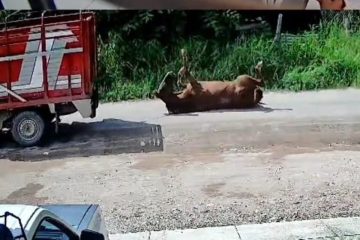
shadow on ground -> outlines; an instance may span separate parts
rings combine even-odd
[[[268,113],[276,111],[293,111],[293,109],[291,108],[275,108],[267,107],[263,105],[259,105],[259,106],[253,108],[239,109],[223,109],[215,110],[203,111],[203,113],[217,113],[236,112],[261,112]],[[199,112],[191,112],[189,113],[185,113],[171,114],[167,113],[163,115],[167,116],[199,116]]]
[[[261,112],[268,113],[276,111],[293,111],[293,109],[289,108],[275,108],[267,107],[263,105],[258,106],[253,108],[241,109],[235,109],[221,110],[209,111],[212,112]]]
[[[86,123],[75,122],[71,124],[60,124],[58,135],[52,135],[46,138],[44,142],[41,146],[28,148],[21,148],[11,141],[10,136],[1,136],[0,141],[0,158],[5,158],[17,161],[34,161],[74,157],[84,157],[100,155],[104,155],[128,153],[137,153],[146,152],[163,151],[163,140],[162,129],[160,125],[155,125],[142,122],[134,122],[124,121],[117,119],[108,119],[100,122]]]

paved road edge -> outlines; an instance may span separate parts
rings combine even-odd
[[[199,240],[218,240],[222,239],[227,240],[308,240],[313,239],[336,240],[344,239],[349,240],[360,240],[360,217],[356,217],[352,218],[339,218],[316,220],[312,220],[288,222],[273,223],[246,225],[235,226],[215,227],[194,229],[176,230],[170,230],[146,232],[122,234],[114,234],[110,235],[110,240],[190,240],[194,239]]]

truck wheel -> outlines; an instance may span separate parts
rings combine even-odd
[[[45,130],[45,122],[41,115],[33,111],[25,111],[18,114],[13,118],[12,122],[12,126],[11,130],[12,136],[15,142],[24,147],[28,147],[36,145],[40,142],[44,134]]]

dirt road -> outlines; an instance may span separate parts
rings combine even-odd
[[[10,203],[100,203],[103,209],[109,230],[113,233],[153,230],[281,221],[299,219],[310,219],[345,216],[360,216],[360,178],[359,174],[360,160],[360,90],[341,90],[292,94],[288,93],[266,93],[264,108],[247,111],[233,111],[198,113],[178,116],[167,116],[163,104],[159,101],[107,104],[101,105],[96,119],[84,121],[77,114],[64,118],[60,140],[53,140],[43,147],[20,151],[7,143],[0,151],[4,159],[0,161],[0,201]],[[29,161],[11,161],[6,159]]]

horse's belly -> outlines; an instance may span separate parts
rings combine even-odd
[[[253,102],[254,96],[253,89],[246,89],[242,87],[240,88],[232,82],[210,81],[208,82],[201,82],[202,87],[201,91],[195,92],[191,97],[191,101],[195,108],[199,111],[218,109],[241,108],[249,106]]]
[[[210,92],[203,92],[203,93],[193,97],[193,104],[197,106],[195,107],[200,110],[209,110],[213,109],[230,108],[234,103],[234,99],[233,95],[216,93],[214,94]]]
[[[225,93],[223,92],[229,92],[227,93],[234,91],[235,87],[231,82],[212,81],[208,82],[201,82],[203,92],[207,92],[212,95],[220,95]]]

